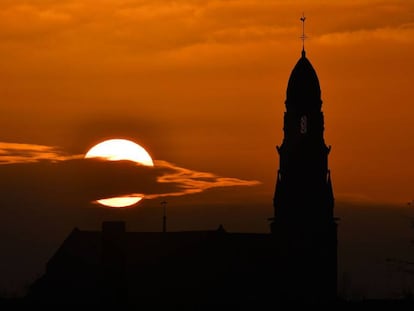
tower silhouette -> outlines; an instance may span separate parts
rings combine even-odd
[[[299,298],[307,300],[332,300],[336,298],[337,286],[337,227],[333,213],[334,205],[334,199],[328,162],[328,155],[331,148],[326,146],[323,135],[324,129],[324,117],[321,109],[322,103],[320,85],[316,72],[308,59],[303,48],[301,57],[295,66],[289,78],[285,103],[286,109],[284,116],[284,138],[281,146],[277,146],[280,162],[277,178],[274,199],[274,218],[272,218],[271,229],[280,251],[279,274],[279,294],[284,297]]]

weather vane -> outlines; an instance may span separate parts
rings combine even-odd
[[[302,39],[303,45],[303,52],[304,50],[305,39],[307,38],[305,35],[305,22],[306,18],[304,14],[304,12],[302,16],[300,19],[302,23],[302,36],[300,38]]]

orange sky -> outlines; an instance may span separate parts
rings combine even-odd
[[[414,198],[412,183],[414,175],[414,99],[414,2],[405,0],[303,1],[258,0],[212,1],[183,0],[179,1],[150,0],[1,0],[0,5],[0,141],[58,147],[68,154],[81,154],[103,138],[120,136],[131,138],[143,145],[156,159],[168,161],[189,169],[249,180],[257,180],[262,183],[252,195],[271,202],[278,162],[275,146],[281,144],[285,93],[289,75],[300,55],[300,16],[303,10],[307,16],[307,55],[318,73],[322,90],[326,143],[333,146],[329,161],[337,200],[404,203]]]
[[[336,200],[335,215],[341,218],[339,226],[339,277],[348,272],[354,282],[351,287],[364,293],[398,293],[390,287],[385,259],[391,256],[402,258],[411,252],[412,231],[410,224],[414,211],[405,204],[413,199],[414,153],[414,1],[402,0],[174,0],[0,0],[0,152],[0,243],[2,251],[0,290],[33,280],[73,227],[100,229],[102,219],[127,219],[128,230],[160,230],[162,215],[159,194],[193,193],[179,197],[168,197],[168,230],[215,229],[221,222],[230,232],[269,232],[267,218],[273,215],[272,199],[279,160],[275,147],[281,144],[285,95],[289,75],[300,56],[301,13],[307,14],[307,55],[318,74],[322,90],[326,143],[333,146],[329,159]],[[87,150],[102,139],[116,137],[132,139],[144,146],[158,163],[153,171],[126,163],[89,163],[82,159]],[[142,191],[158,199],[143,200],[137,208],[122,210],[100,208],[90,203],[100,195]],[[161,176],[171,179],[170,183],[155,182]]]

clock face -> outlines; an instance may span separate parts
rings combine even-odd
[[[306,116],[302,116],[300,120],[300,133],[302,134],[306,134],[307,130],[307,118]]]

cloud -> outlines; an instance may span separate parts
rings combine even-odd
[[[56,147],[42,145],[30,144],[14,143],[4,142],[0,142],[0,165],[5,164],[27,163],[36,162],[43,160],[60,161],[78,158],[82,158],[82,155],[78,155],[72,156],[63,154],[61,150]]]
[[[23,40],[48,36],[49,35],[60,31],[73,24],[73,16],[67,10],[63,10],[60,8],[53,8],[39,7],[25,3],[16,3],[13,5],[8,5],[6,4],[0,5],[0,24],[1,28],[0,35],[3,39],[16,40]]]
[[[162,196],[179,196],[187,194],[193,194],[202,192],[208,189],[219,187],[248,186],[254,186],[260,184],[260,182],[253,180],[246,180],[235,178],[221,177],[209,172],[201,172],[179,167],[166,161],[161,161],[159,160],[154,162],[156,167],[167,169],[167,173],[157,177],[157,183],[166,184],[174,183],[180,186],[180,191],[148,195],[146,197],[150,199]]]
[[[166,161],[156,160],[154,167],[143,166],[130,161],[105,161],[101,159],[83,159],[83,155],[67,155],[55,147],[40,145],[5,143],[0,143],[0,174],[2,178],[0,182],[0,188],[2,192],[1,200],[3,204],[14,204],[18,202],[30,202],[34,204],[47,204],[53,202],[59,202],[71,204],[84,204],[98,199],[135,194],[142,194],[148,199],[169,196],[179,196],[203,192],[208,189],[220,187],[249,186],[259,185],[259,181],[247,180],[218,176],[216,174],[183,168]]]
[[[2,1],[0,5],[0,38],[6,39],[0,42],[0,51],[14,59],[3,64],[12,73],[19,71],[38,72],[69,75],[79,73],[88,75],[97,71],[102,75],[102,69],[112,76],[116,72],[151,72],[182,64],[183,57],[186,64],[199,60],[200,65],[211,59],[208,67],[229,63],[238,53],[246,55],[246,59],[236,59],[238,64],[249,64],[248,59],[265,60],[264,52],[270,49],[274,55],[288,49],[289,44],[299,45],[300,27],[299,17],[303,9],[309,14],[310,26],[307,31],[309,38],[324,44],[351,42],[374,29],[374,38],[408,40],[412,33],[398,34],[400,27],[412,21],[411,12],[414,6],[407,1],[303,1],[299,2],[262,0],[202,1],[189,0],[173,1],[118,1],[114,0],[26,1]],[[392,29],[391,38],[387,29]]]
[[[365,29],[353,31],[339,32],[335,32],[322,35],[317,38],[318,42],[324,45],[347,45],[362,44],[373,41],[393,43],[414,43],[414,23],[409,23],[394,27],[390,27],[370,29]]]

